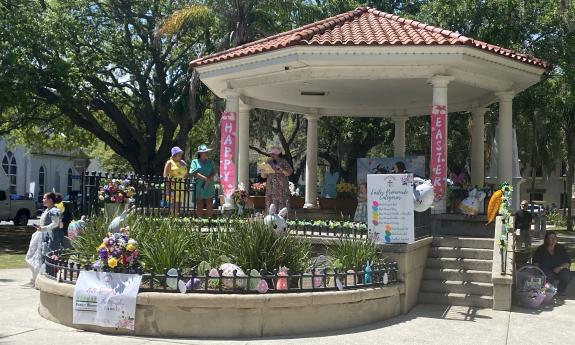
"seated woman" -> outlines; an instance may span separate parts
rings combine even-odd
[[[544,243],[538,247],[533,256],[533,264],[537,266],[543,270],[549,282],[557,287],[558,293],[561,297],[565,295],[565,291],[570,280],[570,270],[571,260],[566,250],[562,245],[557,243],[557,237],[555,232],[551,231],[547,231],[545,235]]]

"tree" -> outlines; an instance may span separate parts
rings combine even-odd
[[[0,3],[0,36],[9,38],[2,42],[2,50],[7,53],[0,57],[1,72],[0,93],[3,97],[0,130],[6,132],[18,126],[48,128],[52,131],[75,134],[75,127],[91,134],[129,162],[135,172],[159,174],[173,144],[185,146],[189,131],[200,118],[206,108],[205,91],[197,77],[188,75],[188,61],[205,49],[204,39],[214,20],[210,11],[206,6],[189,6],[185,12],[177,12],[187,5],[187,1],[148,0],[135,2],[122,0],[98,2],[83,0],[37,2],[22,1]]]

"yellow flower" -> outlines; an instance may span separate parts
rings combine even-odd
[[[131,252],[135,250],[136,248],[136,246],[134,244],[130,243],[126,246],[126,249]]]
[[[97,250],[102,249],[107,247],[103,244],[105,243],[101,243],[99,247],[96,249],[99,249]]]
[[[115,268],[117,266],[118,262],[118,260],[116,258],[112,257],[110,258],[109,258],[107,263],[110,268]]]

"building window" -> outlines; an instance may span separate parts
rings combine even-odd
[[[8,177],[9,181],[9,194],[16,194],[17,180],[17,169],[16,160],[12,152],[8,151],[5,155],[2,161],[2,166],[4,171]]]
[[[68,169],[67,178],[67,191],[69,195],[72,190],[73,186],[73,173],[71,168]]]
[[[40,202],[43,198],[44,192],[45,194],[46,174],[46,170],[44,166],[39,167],[38,184],[39,189],[38,194],[38,201]]]

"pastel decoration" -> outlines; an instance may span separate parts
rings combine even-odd
[[[303,289],[311,289],[313,288],[312,283],[312,274],[308,273],[304,273],[301,279],[301,284],[300,288]]]
[[[367,284],[371,284],[372,282],[372,270],[370,262],[368,261],[365,268],[364,273],[364,283]]]
[[[355,284],[355,282],[354,277],[356,273],[355,271],[350,269],[346,273],[346,285],[349,286],[354,286]]]
[[[270,205],[269,213],[264,219],[264,224],[278,235],[284,234],[287,227],[287,223],[285,217],[287,216],[288,210],[287,208],[283,208],[279,213],[280,214],[276,213],[276,207],[274,203]]]
[[[459,208],[463,214],[471,216],[477,215],[481,206],[486,195],[483,191],[477,191],[477,189],[472,189],[469,193],[468,197],[466,198],[460,203]]]
[[[219,273],[217,269],[213,268],[209,271],[209,277],[213,278],[215,279],[210,279],[208,280],[208,284],[209,288],[214,289],[215,289],[219,288],[220,280],[216,278],[219,278]]]
[[[222,281],[225,287],[229,289],[233,289],[233,275],[234,269],[236,272],[236,288],[245,289],[247,282],[245,278],[247,276],[242,269],[238,266],[234,264],[230,263],[223,263],[219,268],[222,272],[222,277]]]
[[[288,276],[287,272],[283,272],[281,271],[277,274],[278,276],[276,284],[276,290],[286,290],[288,289],[288,285],[287,276]]]
[[[313,279],[315,288],[319,288],[322,286],[323,280],[323,274],[322,270],[318,269],[315,269],[315,275]]]
[[[339,276],[335,281],[337,289],[341,291],[343,290],[343,285],[340,279],[339,280]]]
[[[178,282],[177,275],[178,277],[178,272],[175,268],[171,268],[171,269],[167,271],[166,276],[166,284],[169,288],[176,289],[178,286]]]
[[[187,291],[188,290],[197,290],[201,289],[201,280],[198,278],[191,278],[186,284]]]
[[[178,282],[178,288],[180,293],[185,294],[187,290],[187,285],[184,281],[180,280]]]
[[[261,276],[259,272],[257,270],[253,269],[250,272],[249,290],[257,290],[260,282],[260,279],[259,279]]]
[[[384,237],[386,243],[390,243],[391,241],[391,232],[392,228],[390,224],[386,224],[385,228]]]
[[[263,294],[267,293],[268,289],[269,289],[268,285],[266,281],[262,279],[263,280],[260,280],[257,287],[257,291],[258,293]]]
[[[79,221],[74,221],[69,224],[68,230],[67,234],[68,238],[73,239],[77,237],[85,230],[86,224],[84,220],[77,220]]]
[[[386,285],[387,285],[389,280],[388,279],[388,274],[386,273],[384,273],[383,280],[383,284]]]

